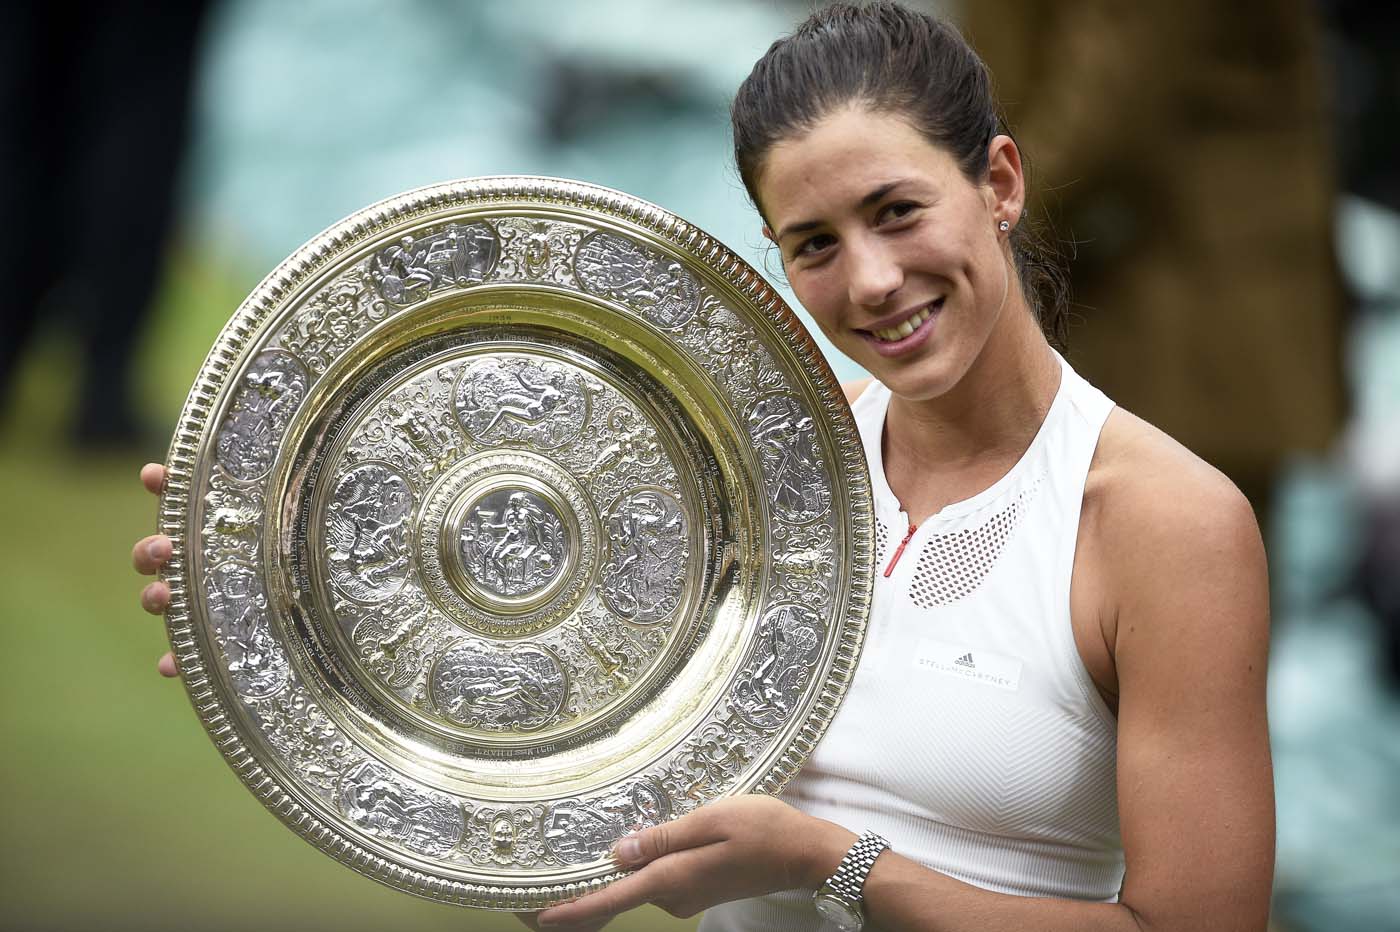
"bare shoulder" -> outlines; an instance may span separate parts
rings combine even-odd
[[[848,404],[853,404],[872,382],[873,378],[864,379],[842,383],[842,387]]]
[[[1168,606],[1176,628],[1182,610],[1197,612],[1204,604],[1225,608],[1267,601],[1267,570],[1257,522],[1248,500],[1226,476],[1156,427],[1122,409],[1114,409],[1104,427],[1085,488],[1081,535],[1087,534],[1117,616],[1128,610],[1135,617],[1152,617]]]
[[[1119,407],[1114,409],[1103,429],[1085,489],[1085,507],[1094,517],[1094,531],[1113,544],[1128,544],[1130,539],[1189,551],[1206,549],[1222,535],[1258,539],[1258,526],[1250,504],[1229,478],[1158,428]]]

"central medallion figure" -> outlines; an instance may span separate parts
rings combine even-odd
[[[530,596],[549,586],[558,576],[564,563],[569,544],[564,523],[552,505],[540,496],[526,489],[506,487],[496,489],[480,497],[466,509],[458,537],[458,554],[463,570],[480,587],[500,597]]]

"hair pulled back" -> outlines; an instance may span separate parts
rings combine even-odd
[[[836,3],[817,11],[793,33],[774,42],[738,89],[731,110],[735,159],[739,174],[756,208],[763,213],[756,186],[765,158],[776,143],[805,133],[838,108],[854,105],[905,119],[932,144],[950,153],[969,182],[983,183],[988,175],[988,147],[1002,125],[987,67],[953,26],[895,3],[883,0],[866,4]],[[1052,250],[1027,221],[1011,232],[1011,247],[1024,293],[1049,340],[1063,347],[1068,288]]]

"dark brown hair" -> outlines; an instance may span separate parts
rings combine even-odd
[[[1003,126],[986,66],[954,27],[931,17],[884,0],[867,4],[835,3],[814,13],[795,32],[774,42],[739,88],[731,110],[736,165],[750,197],[761,214],[756,185],[765,157],[776,143],[808,131],[834,110],[853,104],[904,118],[932,144],[950,153],[971,183],[984,183],[988,174],[988,146]],[[1054,251],[1025,219],[1011,233],[1012,249],[1024,293],[1050,341],[1063,347],[1068,290]]]

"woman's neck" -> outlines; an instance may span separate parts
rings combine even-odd
[[[887,481],[915,523],[952,502],[964,500],[988,488],[1009,471],[1033,441],[1055,397],[1061,377],[1060,366],[1029,310],[1019,301],[1005,309],[981,353],[953,389],[936,398],[914,401],[895,396],[890,399],[882,445]]]

